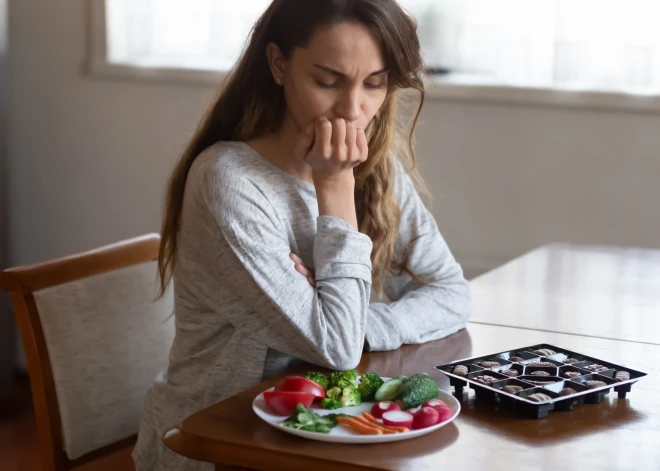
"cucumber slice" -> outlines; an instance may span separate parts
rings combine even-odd
[[[404,384],[404,379],[397,377],[389,380],[379,387],[375,394],[375,401],[389,401],[394,399],[397,395],[399,390]]]

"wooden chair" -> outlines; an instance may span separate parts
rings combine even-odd
[[[0,273],[0,289],[10,293],[26,357],[34,404],[40,457],[45,471],[68,470],[111,454],[134,444],[145,394],[155,378],[165,367],[174,332],[172,313],[173,299],[171,286],[162,298],[157,300],[157,280],[156,261],[161,237],[151,234],[107,246],[88,252],[37,264],[9,269]]]

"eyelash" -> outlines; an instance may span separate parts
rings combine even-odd
[[[332,89],[336,88],[335,84],[328,84],[324,82],[320,81],[317,81],[318,85],[322,88],[327,89]],[[373,90],[377,90],[385,87],[383,86],[386,86],[382,83],[377,85],[368,84],[364,84],[367,89]]]

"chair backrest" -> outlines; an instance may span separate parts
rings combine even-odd
[[[6,270],[0,274],[0,289],[10,292],[27,362],[34,402],[40,453],[46,470],[58,471],[72,468],[114,452],[134,442],[146,392],[159,372],[165,368],[174,333],[172,289],[170,285],[162,298],[156,299],[158,292],[156,262],[160,241],[159,235],[151,234],[104,247],[88,252],[43,263]]]

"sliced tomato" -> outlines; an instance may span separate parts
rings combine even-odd
[[[267,404],[274,413],[284,416],[290,416],[294,411],[299,403],[306,407],[310,407],[316,397],[313,394],[301,392],[273,391],[264,392],[264,398]]]
[[[298,376],[288,376],[280,380],[275,387],[275,391],[300,392],[313,394],[318,399],[323,399],[326,397],[325,392],[319,384],[309,379]]]

